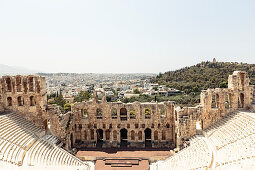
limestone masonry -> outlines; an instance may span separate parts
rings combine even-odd
[[[85,147],[119,147],[123,146],[132,147],[144,147],[148,146],[157,147],[161,147],[178,148],[182,147],[186,140],[199,132],[200,128],[205,129],[229,114],[238,109],[252,109],[252,102],[254,102],[254,86],[250,86],[246,72],[236,71],[228,78],[228,88],[220,88],[204,90],[201,93],[200,105],[193,107],[187,107],[181,108],[177,106],[171,101],[159,103],[158,102],[144,103],[135,102],[126,104],[121,102],[107,102],[103,88],[95,90],[93,99],[86,102],[73,103],[71,112],[65,113],[61,113],[60,109],[55,105],[47,105],[47,99],[46,82],[44,77],[32,75],[26,76],[5,76],[0,79],[0,112],[16,112],[39,127],[45,130],[49,133],[59,138],[65,145],[66,149],[80,148]]]

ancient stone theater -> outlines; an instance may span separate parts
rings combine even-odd
[[[228,78],[228,88],[221,88],[202,90],[200,98],[200,104],[195,107],[179,107],[173,101],[162,102],[138,103],[107,102],[104,90],[100,89],[95,90],[92,100],[72,104],[71,112],[63,113],[57,105],[47,105],[47,94],[45,78],[37,75],[21,76],[3,76],[0,80],[0,168],[39,167],[60,167],[82,169],[95,169],[96,160],[81,160],[74,155],[74,151],[89,148],[168,148],[173,155],[165,160],[154,160],[147,158],[150,164],[149,169],[159,170],[164,169],[227,169],[232,167],[249,168],[255,166],[255,133],[254,94],[255,88],[249,84],[249,78],[244,71],[236,71]],[[112,163],[112,167],[118,165],[130,167],[130,164]]]

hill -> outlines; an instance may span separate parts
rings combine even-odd
[[[0,75],[9,75],[24,74],[22,75],[29,74],[34,74],[38,71],[31,70],[26,68],[14,66],[10,66],[2,64],[0,64]]]
[[[240,63],[234,62],[212,62],[206,61],[208,62],[202,62],[198,64],[193,66],[187,67],[174,71],[165,72],[164,74],[159,74],[156,78],[152,80],[155,83],[163,84],[169,86],[167,87],[172,87],[182,91],[187,94],[200,92],[201,90],[205,90],[209,88],[216,88],[218,87],[223,88],[227,87],[228,76],[232,74],[235,71],[246,71],[250,79],[250,84],[255,84],[255,64]]]

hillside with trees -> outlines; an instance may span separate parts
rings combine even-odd
[[[170,71],[163,74],[159,74],[152,82],[157,83],[164,85],[168,85],[166,86],[169,87],[175,88],[182,91],[186,94],[196,93],[209,88],[219,88],[217,87],[223,88],[227,87],[228,83],[228,76],[232,74],[235,71],[246,71],[250,79],[250,84],[255,84],[255,64],[240,63],[234,62],[212,62],[206,61],[208,62],[202,62],[198,64],[193,66],[187,67],[174,71]]]

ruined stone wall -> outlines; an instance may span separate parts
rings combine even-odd
[[[201,117],[202,121],[202,128],[205,129],[221,119],[225,116],[237,109],[250,109],[251,107],[253,92],[253,87],[249,85],[249,79],[246,73],[246,72],[239,71],[235,71],[233,74],[229,76],[228,83],[228,88],[224,89],[220,89],[220,88],[204,90],[201,93],[201,98],[200,96],[202,111],[202,113]]]
[[[174,139],[174,102],[154,103],[141,103],[137,102],[133,103],[111,102],[106,102],[104,95],[101,100],[98,100],[96,94],[93,100],[87,102],[75,103],[72,108],[73,114],[72,128],[69,130],[70,143],[78,147],[86,146],[95,147],[99,137],[98,130],[102,131],[103,147],[118,147],[121,143],[121,131],[123,130],[127,131],[127,136],[128,146],[135,147],[144,147],[146,139],[146,129],[151,135],[151,142],[153,147],[164,147],[169,146],[174,147]]]
[[[197,129],[196,127],[197,123],[201,124],[201,107],[199,106],[195,107],[185,107],[181,109],[180,107],[176,107],[175,112],[175,121],[176,131],[175,129],[176,137],[176,146],[179,147],[187,140],[191,137],[197,134]]]
[[[0,110],[5,111],[16,112],[20,114],[27,119],[35,123],[42,128],[44,126],[41,118],[44,112],[45,114],[45,108],[47,105],[46,93],[47,95],[45,78],[43,77],[33,75],[26,76],[22,76],[18,75],[16,76],[3,76],[0,80],[1,90],[0,97],[0,101],[1,105]]]

